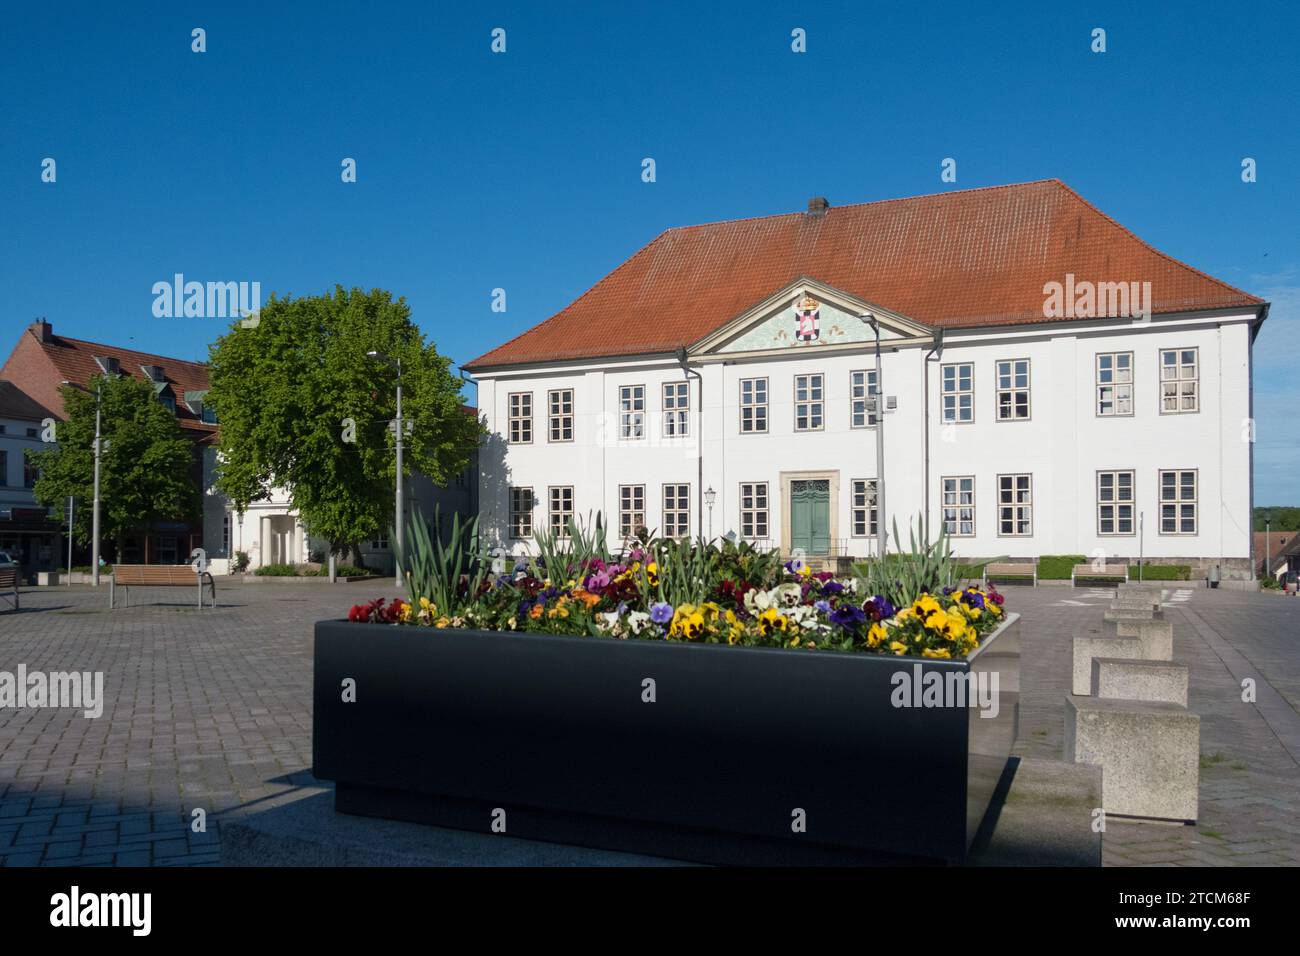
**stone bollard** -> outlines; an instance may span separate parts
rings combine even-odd
[[[1116,622],[1116,636],[1121,637],[1135,638],[1142,644],[1142,657],[1148,660],[1161,661],[1168,661],[1172,659],[1172,622],[1162,618],[1157,620],[1128,620]]]
[[[1090,694],[1095,698],[1174,703],[1186,708],[1188,699],[1188,670],[1186,666],[1162,660],[1141,660],[1095,657],[1092,661]]]
[[[1085,697],[1066,697],[1064,756],[1067,761],[1102,765],[1102,805],[1107,814],[1195,823],[1198,810],[1199,752],[1199,717],[1178,704]]]
[[[1163,619],[1161,612],[1152,608],[1139,608],[1117,607],[1113,606],[1104,612],[1104,619],[1111,622],[1128,621],[1146,621]]]
[[[1157,610],[1161,605],[1160,599],[1154,596],[1129,594],[1117,596],[1111,603],[1111,609],[1126,609],[1128,608]]]
[[[1141,642],[1135,638],[1115,636],[1078,636],[1073,639],[1072,653],[1073,657],[1072,694],[1086,696],[1091,693],[1092,675],[1092,662],[1095,657],[1133,659],[1140,659],[1144,656]]]

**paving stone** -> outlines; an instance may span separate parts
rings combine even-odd
[[[317,618],[342,617],[351,605],[386,592],[381,584],[313,588],[310,603],[274,584],[233,588],[219,583],[221,605],[210,611],[143,605],[108,613],[106,594],[84,587],[23,591],[23,614],[5,617],[0,629],[0,659],[42,670],[102,670],[105,675],[105,716],[90,721],[69,710],[0,710],[0,864],[39,865],[48,847],[81,836],[85,865],[215,865],[220,814],[311,782],[312,625]],[[1240,657],[1294,710],[1300,710],[1300,666],[1294,637],[1300,633],[1300,601],[1220,589],[1192,589],[1186,603],[1173,602],[1178,590],[1168,588],[1162,613],[1177,635],[1172,657],[1189,668],[1189,710],[1201,716],[1200,822],[1153,837],[1138,825],[1108,827],[1103,848],[1105,865],[1197,865],[1215,858],[1232,865],[1297,865],[1300,861],[1300,764],[1285,749],[1260,706],[1241,702]],[[1070,691],[1072,637],[1115,635],[1117,627],[1102,620],[1112,601],[1132,588],[1007,588],[1009,606],[1022,614],[1021,730],[1016,753],[1047,760],[1063,759],[1064,697]],[[199,805],[209,813],[207,839],[188,831],[189,811]],[[153,847],[172,841],[185,843],[186,853],[154,859]],[[13,843],[20,832],[33,843],[18,849]],[[1144,848],[1141,862],[1130,851],[1129,841]],[[85,826],[59,822],[65,812]],[[1207,638],[1185,611],[1214,636]]]

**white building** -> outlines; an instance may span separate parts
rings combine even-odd
[[[977,557],[1077,554],[1220,566],[1225,577],[1250,577],[1252,484],[1251,348],[1269,304],[1154,250],[1056,180],[836,208],[814,199],[807,212],[674,229],[662,234],[562,312],[471,363],[492,440],[480,454],[482,521],[516,552],[528,550],[533,528],[599,512],[621,533],[642,524],[666,534],[735,535],[813,554],[867,555],[875,550],[874,483],[883,474],[886,528],[927,517],[931,530],[944,523],[960,556]],[[885,402],[883,472],[877,460],[876,427],[865,400],[875,386],[876,337],[864,314],[877,317]]]
[[[48,517],[48,509],[35,501],[33,489],[38,475],[27,454],[53,447],[42,440],[51,412],[9,381],[0,379],[0,551],[9,555],[18,565],[25,581],[37,572],[54,569],[63,563],[61,528]]]

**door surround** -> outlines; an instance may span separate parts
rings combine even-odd
[[[839,470],[809,470],[807,471],[783,471],[779,473],[781,501],[781,532],[780,547],[782,555],[789,556],[792,541],[791,526],[791,482],[798,480],[827,480],[829,488],[829,541],[830,553],[834,553],[839,537],[838,521],[839,513]]]

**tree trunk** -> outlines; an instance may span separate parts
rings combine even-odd
[[[351,564],[358,569],[365,569],[364,558],[362,554],[360,542],[355,540],[348,545],[352,558]]]

